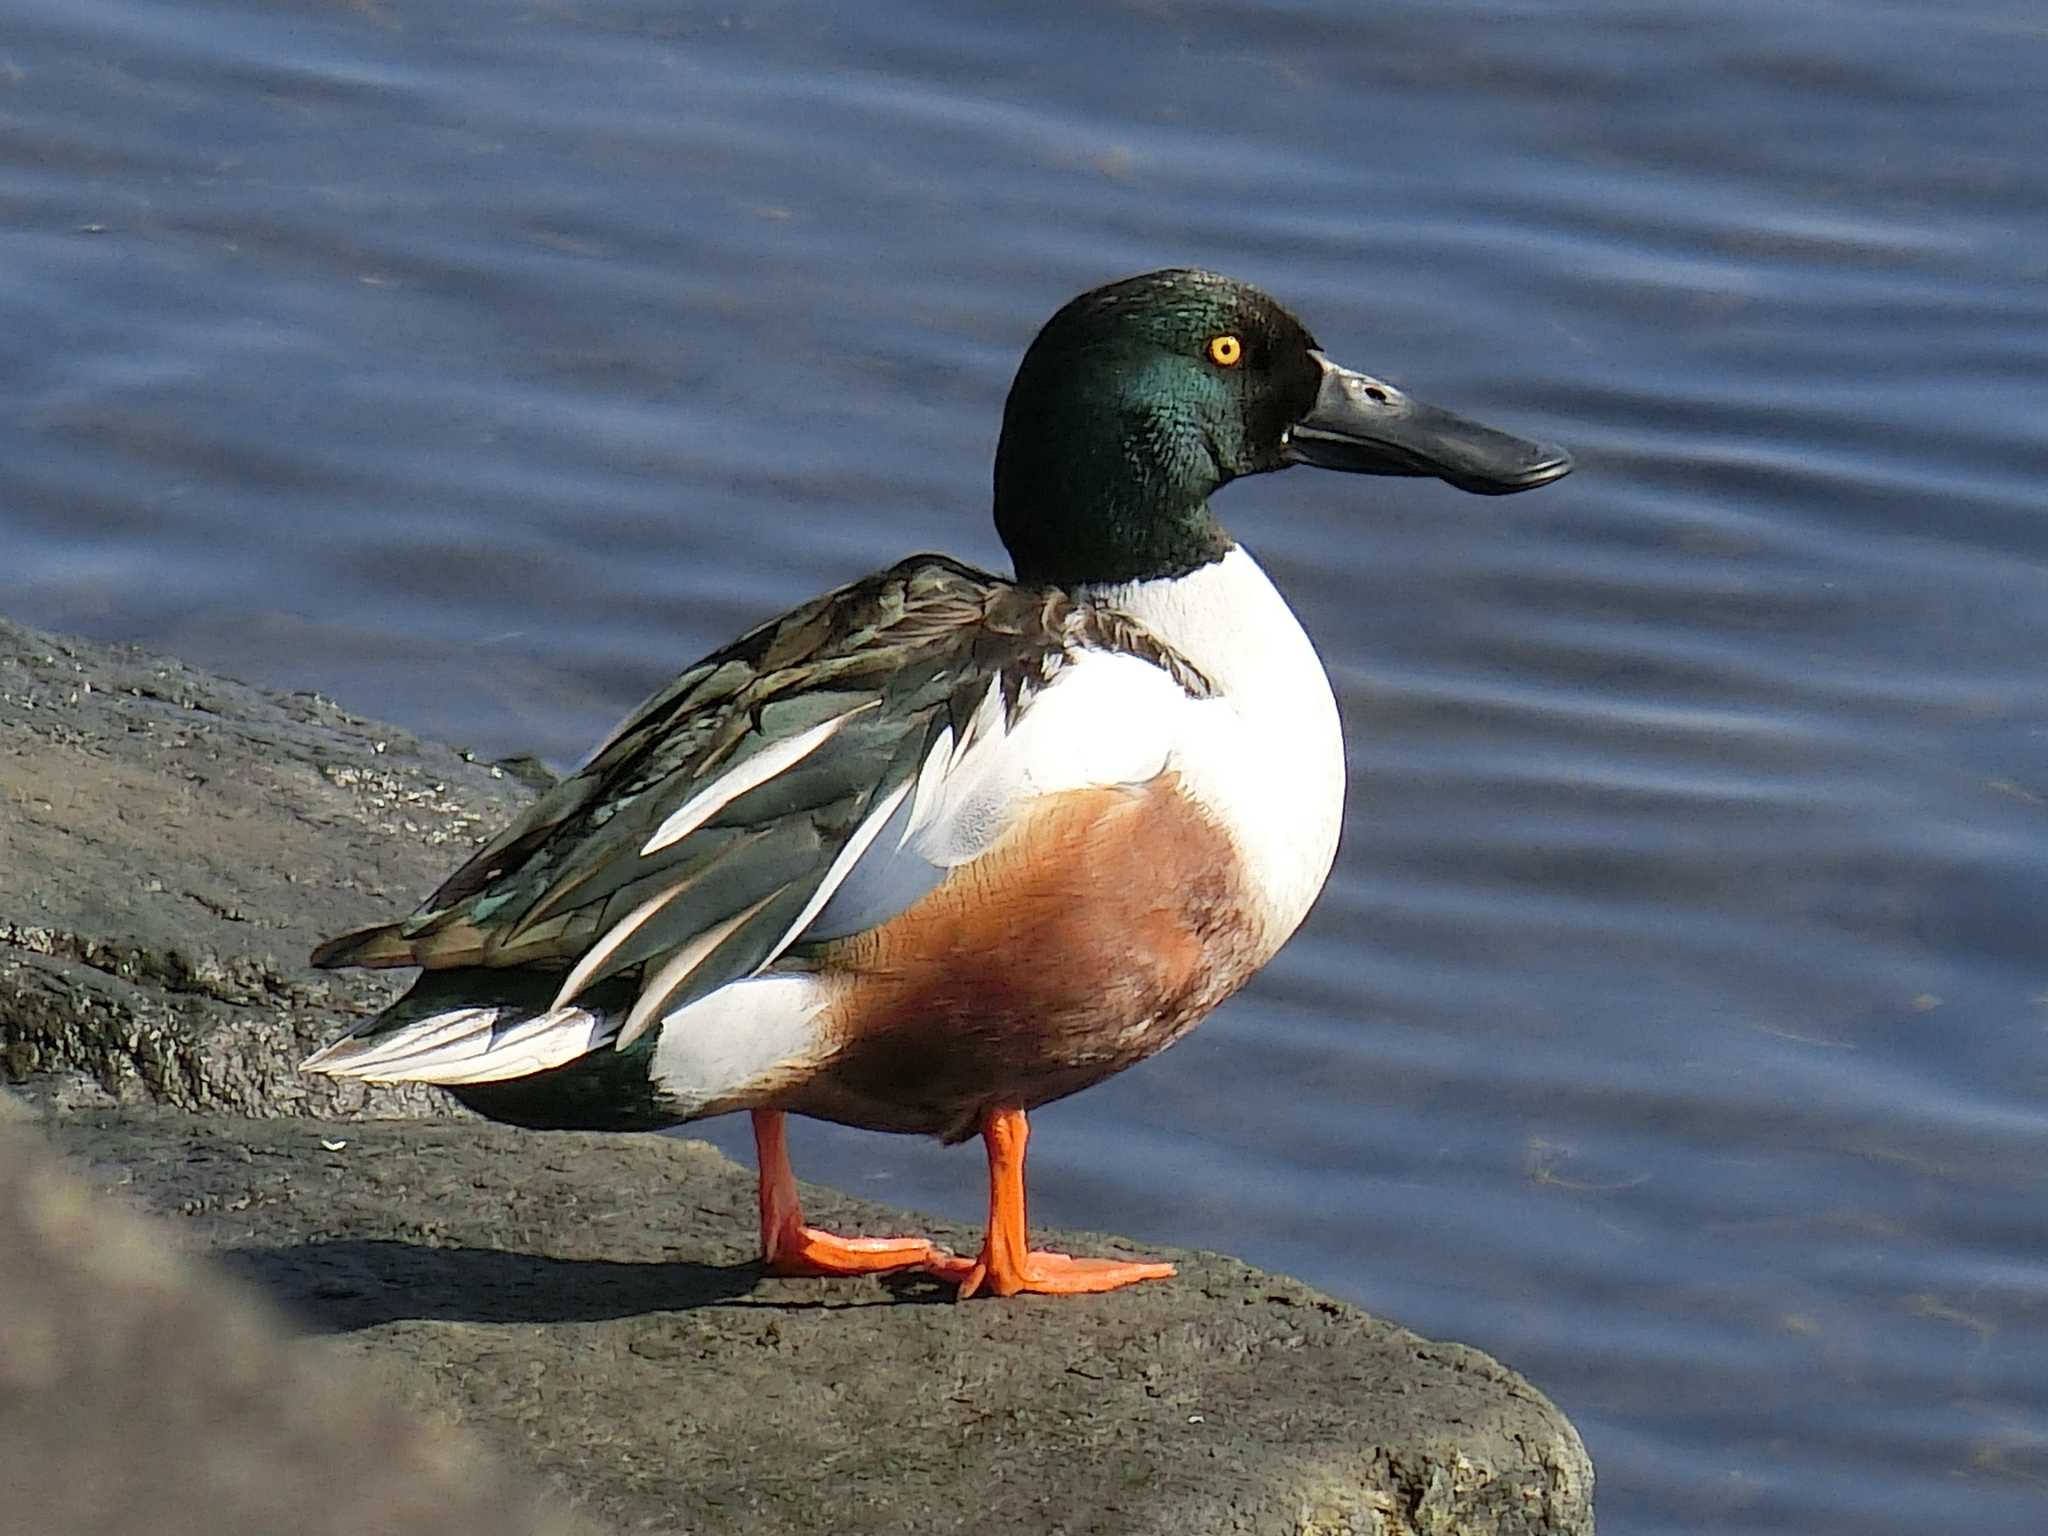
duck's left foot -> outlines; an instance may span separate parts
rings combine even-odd
[[[775,1232],[765,1244],[764,1265],[769,1274],[786,1277],[858,1276],[889,1272],[943,1262],[952,1255],[923,1237],[844,1237],[799,1224],[791,1224]]]
[[[917,1267],[950,1258],[949,1251],[922,1237],[843,1237],[805,1225],[795,1182],[788,1163],[783,1115],[759,1110],[753,1116],[760,1165],[759,1196],[760,1226],[764,1268],[769,1274],[787,1277],[817,1277],[870,1275]]]
[[[942,1253],[921,1266],[927,1272],[958,1285],[957,1298],[963,1301],[983,1292],[995,1296],[1023,1294],[1068,1295],[1107,1292],[1146,1280],[1172,1277],[1176,1272],[1174,1264],[1160,1261],[1076,1257],[1052,1250],[1031,1250],[1006,1262],[999,1253],[985,1253],[976,1259]]]

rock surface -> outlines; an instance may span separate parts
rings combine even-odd
[[[304,961],[319,938],[409,909],[532,794],[516,777],[345,712],[313,694],[272,695],[139,650],[66,640],[0,620],[0,1080],[68,1073],[67,1094],[254,1114],[447,1113],[446,1098],[423,1089],[373,1088],[296,1073],[298,1059],[400,990],[394,978],[313,971]]]
[[[1266,1532],[1300,1536],[1531,1536],[1591,1531],[1592,1468],[1570,1423],[1526,1382],[1476,1350],[1429,1342],[1302,1286],[1213,1255],[1179,1253],[1180,1278],[1095,1298],[951,1304],[930,1281],[770,1281],[756,1272],[752,1177],[703,1144],[668,1138],[525,1134],[456,1114],[430,1090],[363,1090],[297,1076],[295,1061],[394,990],[388,978],[311,972],[302,959],[315,940],[413,903],[530,793],[517,779],[301,695],[272,696],[133,651],[92,647],[0,624],[0,1075],[26,1080],[51,1136],[90,1170],[89,1181],[162,1215],[181,1246],[226,1265],[240,1285],[165,1259],[130,1223],[90,1213],[16,1130],[0,1153],[31,1172],[0,1177],[0,1477],[58,1476],[58,1492],[134,1444],[136,1469],[113,1478],[152,1530],[330,1529],[467,1532],[500,1507],[502,1531],[553,1530],[525,1490],[476,1472],[450,1420],[619,1529],[706,1532]],[[966,1250],[979,1236],[811,1190],[814,1218],[868,1231],[925,1229]],[[375,1411],[358,1387],[326,1381],[339,1356],[366,1358],[410,1411]],[[322,1338],[286,1346],[238,1290],[254,1285]],[[289,1522],[220,1523],[213,1477],[260,1509],[300,1509]],[[55,1506],[37,1531],[116,1530]],[[70,1450],[48,1435],[82,1425]],[[1058,1240],[1101,1252],[1114,1239]]]
[[[51,1132],[103,1182],[180,1224],[186,1243],[212,1253],[351,1354],[402,1364],[416,1407],[466,1425],[618,1528],[703,1532],[876,1533],[967,1531],[1470,1536],[1590,1531],[1591,1471],[1575,1432],[1534,1388],[1480,1352],[1426,1340],[1293,1282],[1211,1254],[1175,1253],[1179,1278],[1100,1297],[957,1303],[927,1279],[795,1281],[762,1278],[756,1268],[752,1176],[707,1145],[673,1138],[525,1133],[483,1123],[258,1121],[121,1111],[66,1115]],[[880,1233],[911,1217],[810,1188],[806,1211],[825,1224]],[[1115,1249],[1115,1239],[1066,1234],[1084,1252]],[[976,1233],[919,1221],[958,1248]]]
[[[462,1432],[395,1409],[379,1372],[346,1366],[290,1338],[273,1313],[178,1254],[164,1235],[94,1195],[27,1126],[0,1122],[0,1530],[45,1536],[266,1536],[286,1530],[300,1536],[570,1536],[595,1529],[540,1498],[535,1479],[493,1465]]]

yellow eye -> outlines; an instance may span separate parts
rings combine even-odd
[[[1242,359],[1243,348],[1240,338],[1233,334],[1223,334],[1210,339],[1207,348],[1207,353],[1211,361],[1222,368],[1236,367]]]

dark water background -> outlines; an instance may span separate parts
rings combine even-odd
[[[1084,20],[1029,6],[778,4],[13,0],[0,33],[0,612],[43,625],[153,644],[260,683],[320,690],[434,736],[567,762],[669,672],[750,621],[920,546],[994,563],[986,468],[1010,367],[1038,322],[1070,293],[1132,269],[1193,261],[1256,279],[1297,306],[1336,356],[1580,454],[1580,474],[1535,496],[1487,503],[1433,485],[1293,474],[1231,489],[1224,510],[1295,600],[1339,683],[1356,779],[1339,871],[1305,932],[1245,996],[1167,1057],[1042,1115],[1033,1193],[1046,1219],[1237,1251],[1524,1368],[1581,1424],[1600,1468],[1603,1527],[1619,1533],[2037,1532],[2048,1528],[2048,234],[2048,13],[2037,0],[1572,0],[1125,4]],[[800,1170],[882,1197],[972,1216],[981,1196],[975,1155],[819,1128],[797,1138]]]

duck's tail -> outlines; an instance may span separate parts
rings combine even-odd
[[[301,1070],[377,1082],[413,1081],[448,1086],[502,1081],[557,1068],[616,1041],[624,1015],[586,1000],[563,1007],[550,1006],[556,983],[548,977],[535,982],[500,971],[462,969],[427,972],[401,1000],[303,1061]]]

